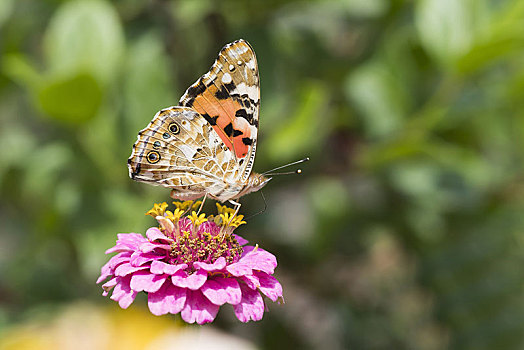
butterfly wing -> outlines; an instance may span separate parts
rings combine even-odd
[[[240,170],[236,182],[246,182],[251,172],[253,166],[256,148],[260,100],[259,79],[258,67],[254,51],[246,41],[239,40],[225,46],[220,52],[210,71],[197,80],[185,93],[179,102],[182,106],[191,107],[203,116],[220,138],[223,143],[232,153]]]
[[[213,128],[203,116],[191,108],[183,107],[170,107],[158,112],[148,126],[139,132],[137,141],[133,146],[133,151],[128,161],[129,175],[135,180],[164,186],[173,189],[172,195],[179,199],[192,199],[200,197],[207,193],[218,193],[224,190],[224,179],[232,179],[238,177],[240,169],[236,163],[236,158],[232,151],[227,148]]]

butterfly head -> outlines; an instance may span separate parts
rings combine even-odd
[[[252,173],[249,177],[241,192],[240,192],[238,197],[240,197],[246,194],[257,191],[264,187],[272,178],[271,177],[267,177],[261,174],[256,173]]]

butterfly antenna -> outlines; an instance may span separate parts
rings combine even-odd
[[[301,169],[292,172],[278,173],[273,173],[274,171],[282,169],[287,167],[305,162],[311,160],[309,159],[311,158],[307,157],[306,158],[287,164],[283,165],[262,173],[262,175],[272,176],[273,175],[282,175],[295,174],[299,174],[302,172]]]
[[[263,199],[264,203],[264,209],[260,211],[245,218],[247,220],[251,218],[261,214],[265,212],[267,209],[267,203],[262,191],[259,191]]]

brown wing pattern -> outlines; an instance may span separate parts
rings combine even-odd
[[[249,176],[253,165],[256,148],[260,98],[258,66],[254,52],[250,45],[244,40],[239,40],[225,46],[219,53],[218,57],[208,73],[204,75],[185,92],[180,101],[181,106],[191,107],[201,114],[213,128],[227,148],[232,151],[237,160],[240,171],[238,180],[245,182]]]
[[[137,142],[133,146],[133,151],[128,163],[130,177],[138,181],[148,182],[172,188],[177,198],[184,199],[196,198],[208,193],[220,192],[224,188],[224,183],[237,178],[240,171],[233,153],[226,147],[208,122],[201,115],[190,108],[180,107],[170,107],[157,113],[149,125],[139,133]]]

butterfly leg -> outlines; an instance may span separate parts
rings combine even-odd
[[[241,206],[241,203],[235,202],[237,201],[229,200],[229,202],[235,206],[236,206],[235,211],[228,224],[229,226],[231,223],[238,213]]]
[[[200,213],[202,209],[207,197],[207,193],[205,193],[205,194],[202,201],[198,211],[197,214],[197,216],[201,214]]]

